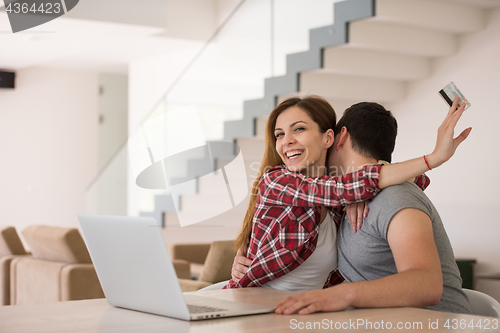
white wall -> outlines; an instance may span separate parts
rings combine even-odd
[[[99,141],[99,168],[102,168],[112,157],[116,152],[127,140],[128,128],[128,77],[124,75],[101,74],[99,77],[99,129],[98,133]]]
[[[99,77],[99,110],[98,149],[99,153],[98,162],[100,171],[106,166],[110,170],[106,170],[96,186],[89,190],[88,194],[95,195],[96,203],[95,213],[104,213],[120,215],[127,215],[127,179],[126,175],[127,165],[127,156],[125,152],[116,154],[118,150],[126,144],[128,133],[128,77],[124,75],[101,74]],[[87,209],[88,213],[94,212],[94,210]]]
[[[183,71],[203,45],[203,42],[179,40],[177,45],[164,55],[148,57],[132,61],[129,65],[128,73],[129,75],[129,100],[128,129],[129,133],[136,129],[151,111],[160,101],[162,97]]]
[[[498,212],[500,176],[494,169],[500,164],[500,110],[499,103],[500,81],[500,9],[488,12],[488,23],[483,31],[460,37],[459,50],[456,55],[434,61],[432,77],[428,79],[409,84],[407,99],[402,102],[391,106],[399,124],[399,131],[394,160],[398,161],[432,152],[435,144],[437,129],[449,109],[437,92],[452,80],[473,105],[466,111],[458,126],[456,135],[469,126],[473,128],[471,135],[458,149],[454,157],[445,165],[428,173],[432,181],[431,185],[426,191],[440,213],[453,246],[457,257],[477,259],[476,272],[500,272],[500,261],[498,257],[500,253],[500,221]]]
[[[98,77],[96,73],[52,70],[36,68],[29,68],[17,71],[16,88],[12,90],[0,89],[0,185],[0,225],[14,225],[19,232],[32,224],[41,224],[70,227],[77,227],[76,214],[84,211],[84,196],[85,188],[97,171],[97,141]]]

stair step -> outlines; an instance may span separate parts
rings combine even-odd
[[[260,169],[262,158],[254,157],[250,157],[252,158],[248,158],[244,159],[244,163],[246,171],[246,181],[248,185],[248,191],[251,191],[251,189],[255,180],[256,179]],[[227,162],[222,160],[220,161],[221,165],[227,164]]]
[[[405,85],[402,81],[366,77],[350,75],[333,75],[322,72],[315,71],[301,74],[301,82],[300,87],[301,93],[316,94],[331,99],[339,99],[359,101],[370,101],[383,102],[392,101],[404,98],[405,92]]]
[[[256,119],[256,136],[259,137],[264,137],[265,135],[265,127],[267,123],[268,116],[261,116]]]
[[[248,138],[241,138],[237,139],[237,144],[240,148],[245,159],[247,157],[258,158],[261,160],[264,154],[264,150],[265,146],[263,137],[250,137]]]
[[[430,76],[431,72],[431,66],[430,59],[425,57],[367,49],[357,48],[351,45],[337,46],[324,49],[324,67],[317,71],[332,74],[349,74],[363,76],[407,81],[421,79]]]
[[[218,211],[222,208],[227,207],[231,208],[233,204],[238,204],[249,194],[249,179],[246,164],[241,154],[236,157],[229,157],[224,160],[217,160],[218,171],[214,173],[207,175],[198,178],[198,190],[197,194],[191,195],[185,195],[181,197],[180,204],[181,210],[186,211]]]
[[[361,21],[351,22],[349,32],[349,44],[361,48],[381,50],[383,51],[430,57],[441,57],[448,56],[456,52],[457,48],[457,40],[455,35],[451,33],[429,29],[425,29],[402,25],[392,22],[387,22],[373,18]]]
[[[199,194],[184,195],[180,198],[181,204],[181,210],[184,212],[188,211],[191,212],[204,212],[210,214],[227,210],[232,208],[231,200],[228,193],[227,188],[225,193],[214,193],[210,191],[203,193],[205,194],[197,193]],[[225,182],[223,185],[225,186]]]
[[[356,103],[360,102],[359,98],[355,100],[354,99],[350,100],[341,98],[331,98],[328,96],[321,96],[326,99],[329,104],[333,107],[335,111],[337,116],[337,121],[341,117],[345,109],[346,109]],[[278,103],[290,97],[296,96],[301,97],[303,97],[307,95],[307,93],[300,92],[296,92],[298,93],[287,95],[283,95],[278,97]]]
[[[244,200],[248,196],[253,180],[257,175],[260,164],[259,158],[244,158],[243,152],[235,156],[221,157],[217,159],[217,171],[213,173],[197,178],[198,190],[197,194],[189,195],[183,195],[180,199],[180,209],[182,213],[187,212],[191,213],[196,212],[204,212],[209,216],[214,216],[221,211],[232,209],[233,205],[237,205]],[[261,144],[261,140],[257,139],[249,142]]]
[[[479,8],[486,9],[494,8],[498,6],[498,1],[496,0],[438,0],[441,2],[445,2],[455,4],[461,4],[475,7]]]
[[[198,194],[222,195],[226,195],[228,191],[226,185],[222,172],[218,171],[213,175],[209,175],[198,178]],[[231,192],[238,191],[238,193],[242,193],[245,189],[244,187],[239,188],[239,187],[234,188],[234,184],[240,182],[243,184],[247,183],[247,189],[250,189],[258,173],[260,166],[261,160],[256,158],[254,159],[250,159],[244,160],[244,164],[246,173],[245,177],[239,178],[233,176],[230,181],[232,181],[231,186]],[[218,161],[218,168],[222,165],[226,165],[233,159],[228,157],[227,159]]]
[[[483,11],[479,8],[471,6],[459,4],[455,1],[451,3],[429,0],[376,0],[376,15],[374,19],[384,21],[392,22],[404,25],[455,33],[468,33],[481,30],[484,26],[485,19]]]
[[[198,178],[198,194],[206,194],[211,193],[215,195],[227,193],[227,188],[221,186],[221,182],[224,182],[223,174],[220,172],[216,172],[216,173]]]

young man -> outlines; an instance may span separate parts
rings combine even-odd
[[[355,234],[349,224],[348,217],[344,218],[338,232],[338,267],[347,282],[327,289],[310,291],[291,296],[277,305],[276,313],[283,314],[299,313],[304,314],[321,311],[338,311],[351,307],[363,308],[378,307],[425,307],[429,309],[451,312],[470,313],[468,299],[462,291],[460,274],[455,261],[452,248],[438,213],[426,195],[414,184],[407,182],[400,185],[392,186],[385,189],[369,203],[369,212],[360,229]],[[347,109],[337,125],[335,132],[336,136],[329,162],[331,167],[342,172],[348,172],[367,164],[373,164],[380,160],[390,161],[394,147],[397,131],[397,124],[392,114],[379,104],[373,103],[358,103]],[[468,129],[455,139],[457,145],[467,137]],[[456,102],[449,111],[455,112]],[[426,159],[429,169],[433,166]]]

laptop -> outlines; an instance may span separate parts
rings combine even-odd
[[[183,295],[172,263],[168,252],[163,240],[159,226],[153,218],[79,214],[78,218],[84,238],[105,295],[109,304],[117,307],[175,318],[189,321],[206,319],[267,313],[274,312],[273,307],[227,301],[203,296],[189,295]]]

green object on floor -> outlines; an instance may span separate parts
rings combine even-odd
[[[460,271],[461,276],[462,280],[462,288],[470,289],[474,289],[473,286],[474,269],[474,265],[477,261],[474,259],[456,259],[457,264]]]

